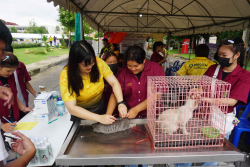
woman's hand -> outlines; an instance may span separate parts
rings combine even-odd
[[[125,118],[127,114],[127,108],[125,104],[119,104],[118,107],[119,115],[121,118]]]
[[[16,122],[10,123],[1,124],[1,129],[6,132],[10,132],[13,131],[14,127],[14,126],[18,126],[15,124],[18,122],[14,121]]]
[[[101,122],[99,123],[107,125],[114,123],[116,119],[114,116],[108,115],[100,115],[99,121],[97,122]]]
[[[13,92],[12,94],[11,89],[6,87],[0,86],[0,99],[2,99],[6,101],[4,104],[5,107],[7,104],[9,109],[14,103]]]
[[[25,113],[32,111],[33,111],[33,108],[31,107],[24,107],[26,108],[22,111]]]
[[[138,114],[139,113],[135,108],[131,108],[126,116],[126,117],[131,119],[135,118]]]
[[[11,142],[16,142],[11,144],[12,148],[12,150],[16,152],[20,155],[22,155],[26,152],[31,152],[35,154],[36,150],[35,146],[34,145],[29,138],[28,138],[24,135],[18,131],[16,132],[12,132],[12,134],[16,136],[21,138],[22,139],[13,140],[12,138]]]

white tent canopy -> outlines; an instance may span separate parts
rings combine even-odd
[[[148,37],[150,33],[161,33],[179,36],[192,34],[213,33],[227,31],[243,30],[248,26],[250,18],[250,0],[46,0],[49,2],[54,2],[54,6],[60,5],[59,6],[74,12],[78,12],[81,11],[91,27],[102,32],[112,31],[119,32],[127,32],[130,34],[141,34]]]

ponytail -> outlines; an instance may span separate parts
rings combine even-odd
[[[234,55],[238,53],[239,51],[240,53],[240,55],[238,59],[237,60],[238,63],[242,68],[244,64],[244,52],[245,54],[244,44],[243,40],[239,37],[234,38],[236,39],[231,39],[224,41],[225,42],[221,45],[225,45],[229,46],[230,50],[234,53]]]

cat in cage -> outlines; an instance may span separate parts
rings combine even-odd
[[[193,92],[197,92],[198,89],[194,88],[189,91],[189,94],[186,99],[185,104],[180,105],[181,107],[166,110],[162,112],[159,116],[157,120],[156,125],[159,131],[159,132],[163,133],[172,134],[178,130],[180,128],[182,131],[184,135],[189,135],[189,134],[186,129],[186,124],[193,116],[193,111],[197,109],[199,104],[199,102],[202,96],[200,93],[195,93]]]

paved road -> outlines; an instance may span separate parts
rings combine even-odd
[[[48,91],[52,91],[53,90],[59,91],[59,79],[60,73],[65,65],[66,65],[66,61],[60,64],[50,68],[36,75],[31,77],[32,79],[30,82],[30,83],[36,92],[38,92],[40,91],[39,86],[46,86],[46,90]],[[34,99],[33,95],[30,94],[29,97],[29,106],[34,107]]]

